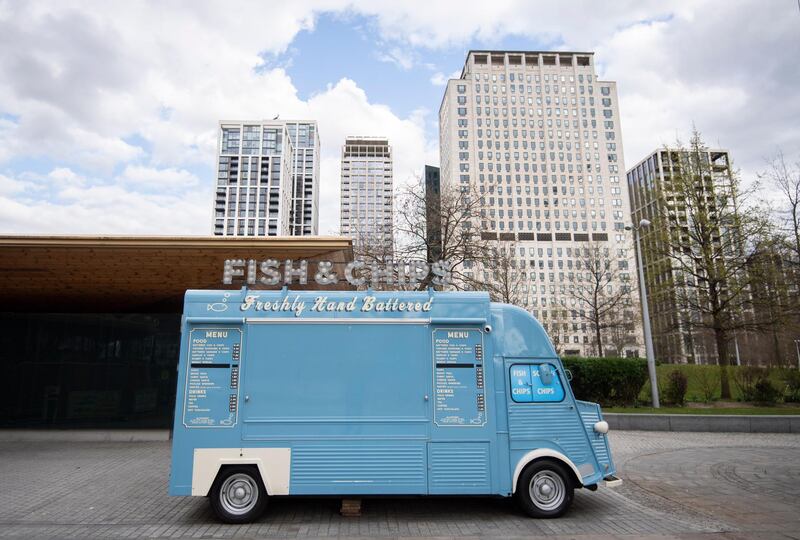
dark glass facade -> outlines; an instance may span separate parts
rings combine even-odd
[[[0,394],[0,427],[33,428],[59,427],[104,428],[170,428],[174,406],[177,364],[180,338],[180,314],[78,314],[0,313],[0,363],[3,367],[3,390]]]
[[[441,224],[442,219],[441,208],[440,169],[437,167],[425,165],[424,169],[425,187],[426,211],[427,240],[428,246],[428,262],[440,261],[443,249],[442,245]]]

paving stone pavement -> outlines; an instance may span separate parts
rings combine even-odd
[[[494,498],[366,498],[361,518],[344,518],[338,515],[338,499],[288,498],[271,500],[269,510],[259,522],[242,527],[216,523],[205,499],[166,496],[170,443],[0,443],[0,538],[207,538],[438,537],[525,538],[545,535],[556,538],[792,538],[800,540],[800,434],[718,434],[659,432],[613,432],[612,450],[625,484],[617,489],[602,488],[595,492],[578,491],[571,511],[557,520],[533,520],[522,515],[510,500]]]

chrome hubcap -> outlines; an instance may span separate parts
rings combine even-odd
[[[529,489],[530,498],[537,507],[542,510],[552,510],[557,508],[563,503],[566,492],[566,488],[562,479],[559,475],[551,471],[544,470],[535,474],[530,482]]]
[[[225,480],[220,491],[220,501],[223,508],[231,514],[238,515],[244,514],[251,510],[256,505],[259,496],[257,482],[247,474],[239,473],[231,476]]]

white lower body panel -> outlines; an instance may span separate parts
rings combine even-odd
[[[257,465],[265,487],[269,495],[289,495],[291,456],[291,448],[202,448],[194,450],[192,476],[192,496],[207,496],[219,470],[222,465]]]

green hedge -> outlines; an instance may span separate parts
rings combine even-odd
[[[660,391],[663,393],[670,372],[677,370],[686,375],[688,380],[688,387],[686,395],[686,401],[697,402],[715,401],[720,399],[719,375],[719,365],[665,364],[659,364],[656,368]],[[774,368],[767,371],[767,378],[778,388],[790,395],[791,390],[786,387],[792,376],[796,377],[797,369]],[[745,398],[736,382],[738,372],[746,367],[728,366],[731,391],[733,400],[741,401]],[[649,380],[647,380],[639,396],[639,403],[650,403],[650,387]]]
[[[573,378],[570,384],[577,398],[607,406],[650,404],[651,396],[646,359],[564,357],[562,361],[565,367],[571,371]],[[667,398],[667,384],[671,373],[677,371],[686,376],[687,387],[685,393],[685,401],[700,402],[714,401],[720,398],[719,383],[719,367],[715,365],[660,364],[656,367],[662,401]],[[797,402],[800,398],[800,375],[796,369],[775,368],[764,371],[765,376],[780,393],[783,400]],[[728,366],[733,400],[743,400],[742,390],[737,382],[741,371],[747,367]]]
[[[599,358],[565,357],[562,361],[566,369],[570,370],[573,377],[570,383],[576,398],[599,403],[606,406],[615,405],[634,405],[648,377],[647,365],[646,360],[638,358],[633,359],[625,358]]]

